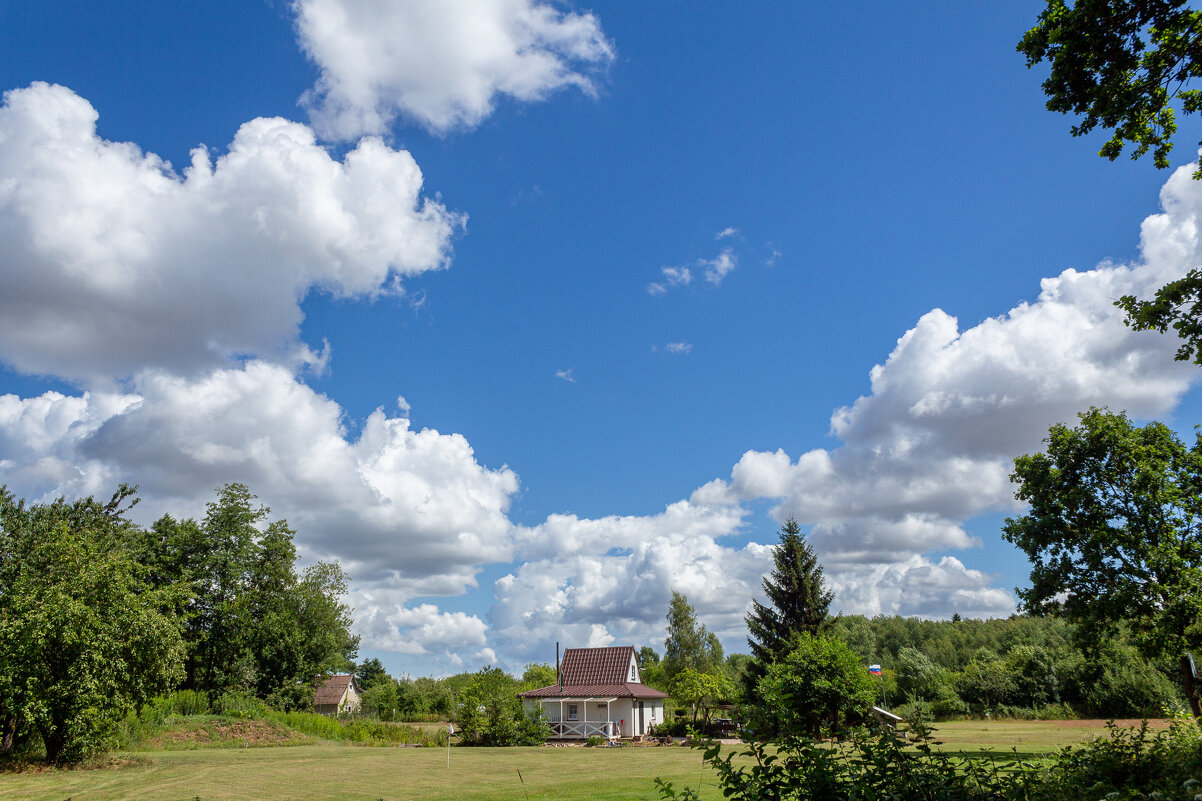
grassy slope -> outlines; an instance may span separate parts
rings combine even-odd
[[[146,765],[127,768],[0,775],[0,799],[28,799],[32,801],[116,801],[120,799],[166,801],[213,801],[220,799],[287,801],[375,801],[379,799],[467,799],[529,801],[544,799],[657,799],[653,778],[659,776],[696,788],[701,781],[704,799],[721,799],[710,771],[702,767],[698,751],[682,748],[579,749],[575,748],[451,749],[451,770],[447,769],[446,749],[414,748],[363,748],[330,743],[289,747],[142,752]],[[966,722],[939,724],[936,736],[947,750],[990,748],[1007,753],[1015,746],[1025,756],[1038,756],[1104,731],[1103,722]]]

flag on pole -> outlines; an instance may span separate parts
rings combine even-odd
[[[869,672],[873,675],[878,677],[882,675],[881,665],[877,664],[873,664],[868,667]]]

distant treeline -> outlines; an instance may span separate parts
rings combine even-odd
[[[1057,715],[1108,718],[1163,716],[1166,705],[1183,706],[1184,700],[1174,679],[1176,660],[1154,663],[1142,658],[1125,635],[1103,642],[1080,642],[1072,625],[1062,619],[1017,615],[1006,619],[934,621],[895,616],[867,617],[851,615],[832,619],[829,630],[845,642],[867,664],[881,664],[883,692],[891,705],[925,701],[938,717],[998,715],[1053,717]]]

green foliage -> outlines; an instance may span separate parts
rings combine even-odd
[[[667,616],[667,635],[662,663],[664,678],[670,685],[677,673],[687,668],[703,673],[712,671],[721,666],[724,660],[723,649],[717,637],[698,621],[693,607],[683,594],[673,591]]]
[[[454,707],[454,692],[447,681],[425,677],[414,679],[405,679],[397,681],[398,707],[398,718],[405,720],[425,720],[429,719],[444,720],[449,718]]]
[[[669,683],[665,673],[663,664],[658,653],[652,647],[644,646],[639,649],[637,656],[642,683],[647,686],[666,692],[669,688]]]
[[[936,799],[940,801],[979,801],[1023,798],[1024,785],[1032,778],[1030,769],[1022,765],[1010,765],[1003,771],[991,761],[961,761],[933,749],[928,741],[921,741],[913,751],[891,734],[855,730],[848,746],[843,749],[823,746],[810,739],[790,737],[774,746],[756,742],[722,755],[720,745],[702,743],[703,759],[715,772],[724,797],[738,801],[774,799],[837,801]],[[700,796],[688,787],[678,791],[671,782],[655,780],[662,798],[671,801],[696,801]]]
[[[219,490],[217,499],[208,504],[204,522],[163,517],[138,539],[138,555],[158,586],[177,588],[187,600],[177,610],[184,620],[186,687],[204,691],[214,698],[231,688],[251,688],[262,699],[290,708],[304,708],[309,702],[313,677],[342,669],[357,647],[357,639],[349,635],[350,611],[340,600],[346,591],[346,579],[338,565],[318,562],[299,575],[295,571],[294,533],[283,520],[267,523],[268,509],[255,503],[255,498],[243,484],[229,484]]]
[[[1091,407],[1074,429],[1061,424],[1050,428],[1046,453],[1018,457],[1012,479],[1019,487],[1015,497],[1030,504],[1028,514],[1005,521],[1004,536],[1032,559],[1031,588],[1019,593],[1026,608],[1037,613],[1057,613],[1078,623],[1086,650],[1110,639],[1121,621],[1127,621],[1135,641],[1147,657],[1177,656],[1202,647],[1202,632],[1197,625],[1202,609],[1202,438],[1189,450],[1167,427],[1156,422],[1136,428],[1125,415]],[[1184,689],[1196,715],[1202,715],[1195,682],[1182,671]]]
[[[1177,126],[1172,101],[1179,100],[1186,115],[1202,112],[1202,92],[1183,88],[1202,73],[1197,42],[1202,35],[1202,13],[1190,7],[1186,0],[1075,0],[1071,6],[1063,0],[1049,0],[1035,27],[1024,35],[1018,46],[1030,67],[1046,60],[1052,69],[1043,84],[1048,110],[1081,116],[1071,130],[1073,136],[1085,135],[1099,127],[1113,132],[1098,154],[1114,161],[1129,143],[1134,146],[1131,157],[1136,160],[1151,150],[1156,167],[1167,168]]]
[[[1049,110],[1080,115],[1080,122],[1070,130],[1077,137],[1100,127],[1113,132],[1098,154],[1114,161],[1128,144],[1133,145],[1132,159],[1140,158],[1151,149],[1156,167],[1167,168],[1177,125],[1173,103],[1180,102],[1184,114],[1202,113],[1202,91],[1184,88],[1202,73],[1202,49],[1197,45],[1202,34],[1202,13],[1184,0],[1076,0],[1070,8],[1064,0],[1048,0],[1046,9],[1018,45],[1030,67],[1047,60],[1052,70],[1043,84]],[[1171,326],[1183,340],[1175,359],[1202,364],[1202,271],[1193,268],[1187,275],[1160,288],[1150,302],[1128,295],[1114,303],[1126,312],[1126,324],[1136,330],[1154,330],[1164,333]],[[1194,176],[1202,178],[1202,155]]]
[[[1039,799],[1074,801],[1090,801],[1103,798],[1129,799],[1150,798],[1162,801],[1193,801],[1202,789],[1198,776],[1202,776],[1202,743],[1197,725],[1192,719],[1175,720],[1168,732],[1150,733],[1146,720],[1139,729],[1128,729],[1108,724],[1108,737],[1095,740],[1079,748],[1066,749],[1058,755],[1054,767],[1048,771],[1035,797]]]
[[[154,590],[145,584],[141,567],[131,558],[127,546],[133,527],[123,518],[134,489],[124,485],[106,505],[89,498],[68,505],[64,500],[27,507],[0,486],[0,720],[5,735],[0,753],[9,751],[34,732],[40,735],[48,762],[75,762],[107,746],[125,714],[179,679],[182,647],[177,622],[169,612],[175,602],[171,590]]]
[[[899,649],[896,668],[896,676],[897,692],[906,698],[922,701],[937,701],[949,698],[955,694],[951,684],[952,678],[950,671],[934,663],[922,652],[912,647],[905,646]]]
[[[213,713],[221,716],[238,719],[263,719],[269,711],[268,706],[262,701],[249,692],[237,690],[227,690],[217,697],[212,703],[211,708]]]
[[[759,743],[723,754],[719,745],[703,743],[704,761],[713,768],[725,798],[747,801],[754,799],[821,799],[825,801],[915,801],[933,799],[956,801],[1094,801],[1098,799],[1157,799],[1161,801],[1194,801],[1202,788],[1202,735],[1193,719],[1176,720],[1170,730],[1152,735],[1145,722],[1140,729],[1123,729],[1110,724],[1107,736],[1061,752],[1038,768],[1016,760],[1002,764],[987,755],[951,755],[932,749],[929,730],[921,726],[914,728],[919,740],[913,749],[889,733],[858,730],[844,748],[831,748],[803,738],[789,738],[774,747]],[[700,797],[692,789],[677,790],[671,783],[656,779],[662,798],[672,801],[694,801]]]
[[[555,666],[545,663],[531,663],[526,666],[520,681],[520,692],[547,687],[556,684],[557,676]]]
[[[156,721],[160,721],[172,715],[185,716],[203,715],[211,713],[211,707],[207,695],[191,690],[178,690],[172,693],[152,699],[147,711],[143,711],[143,717],[148,717]]]
[[[701,673],[691,668],[685,668],[674,677],[671,683],[671,695],[674,699],[691,707],[693,720],[695,723],[699,711],[704,710],[704,719],[708,721],[710,708],[718,703],[729,699],[735,692],[733,684],[723,672],[713,672]]]
[[[754,725],[757,737],[772,735],[819,737],[823,732],[838,733],[847,725],[859,723],[870,709],[877,692],[874,681],[854,653],[839,640],[821,635],[799,634],[794,638],[794,647],[783,659],[771,664],[757,687],[757,696],[763,700],[757,711]]]
[[[585,744],[586,747],[598,747],[604,744],[605,742],[604,738],[594,735],[587,738]]]
[[[357,686],[363,691],[371,690],[377,683],[391,680],[381,661],[377,658],[369,658],[361,663],[354,672]]]
[[[1202,365],[1202,270],[1192,268],[1184,277],[1170,282],[1158,289],[1152,300],[1141,300],[1132,295],[1124,295],[1114,304],[1125,312],[1125,324],[1134,330],[1141,331],[1150,330],[1164,334],[1172,327],[1181,341],[1175,357],[1176,361],[1191,361],[1197,365]]]
[[[399,702],[398,684],[389,677],[385,680],[379,681],[370,688],[361,694],[360,708],[362,713],[376,716],[381,720],[386,720],[390,721],[396,719]]]
[[[822,568],[795,520],[791,518],[781,527],[779,544],[773,550],[774,569],[763,581],[762,586],[768,605],[753,599],[751,611],[747,615],[748,641],[754,661],[744,673],[745,694],[755,701],[755,687],[772,663],[784,658],[791,648],[794,636],[800,633],[818,634],[825,623],[832,595],[824,585]]]
[[[499,746],[535,745],[543,743],[551,732],[539,709],[525,715],[517,696],[519,682],[498,668],[488,667],[474,674],[457,695],[458,706],[453,717],[462,745]]]

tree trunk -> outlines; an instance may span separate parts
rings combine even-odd
[[[42,737],[46,753],[46,762],[49,764],[56,764],[63,750],[65,738],[60,733],[61,729],[57,728],[52,724],[40,723],[38,727]]]
[[[4,720],[2,735],[0,738],[0,755],[6,754],[10,752],[15,744],[15,737],[18,720],[15,716]]]
[[[1195,718],[1202,719],[1202,700],[1200,700],[1198,683],[1193,673],[1193,666],[1191,658],[1187,655],[1183,655],[1179,660],[1181,683]]]

